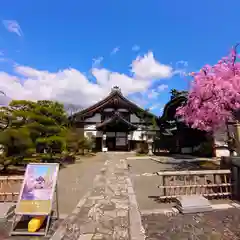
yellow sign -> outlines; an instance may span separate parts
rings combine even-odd
[[[25,174],[24,180],[15,212],[18,214],[27,215],[46,215],[50,214],[52,208],[52,204],[54,192],[56,187],[56,183],[59,169],[59,164],[51,163],[43,163],[41,164],[28,164]]]

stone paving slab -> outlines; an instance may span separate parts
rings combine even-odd
[[[142,216],[143,225],[146,231],[146,240],[178,240],[183,239],[206,240],[240,240],[240,210],[235,208],[224,210],[217,210],[212,212],[195,214],[189,214],[183,215],[179,214],[175,216],[168,217],[163,214],[154,214],[150,215]]]
[[[109,155],[105,155],[111,158],[105,162],[105,165],[100,174],[96,176],[91,192],[83,199],[81,201],[78,206],[74,211],[61,225],[51,239],[52,240],[98,240],[102,239],[109,240],[126,240],[130,239],[137,240],[141,240],[143,236],[141,225],[140,215],[134,202],[134,194],[132,186],[130,186],[130,179],[128,175],[128,168],[126,161],[115,155]],[[131,225],[129,214],[134,212],[137,219],[139,219],[138,223],[135,222]],[[132,235],[136,234],[137,238],[130,238],[130,231]],[[131,194],[132,198],[129,198],[129,194]]]

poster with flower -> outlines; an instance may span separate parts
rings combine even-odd
[[[19,197],[15,212],[18,214],[33,215],[46,215],[50,214],[52,206],[52,202],[57,180],[58,173],[59,169],[59,164],[51,163],[43,163],[41,164],[28,164],[26,170],[22,187]]]

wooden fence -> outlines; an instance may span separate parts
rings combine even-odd
[[[232,195],[231,170],[199,170],[197,171],[169,171],[157,172],[157,176],[161,176],[161,183],[158,187],[160,190],[160,199],[165,200],[169,200],[174,199],[182,195],[187,195],[200,194],[208,198],[220,198],[231,197]]]
[[[22,176],[0,176],[0,202],[17,202],[21,187],[24,177]]]

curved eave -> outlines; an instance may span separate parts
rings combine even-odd
[[[135,125],[131,123],[125,119],[118,115],[114,115],[113,117],[108,119],[101,123],[96,126],[96,129],[99,130],[100,130],[109,125],[120,123],[126,125],[127,129],[130,130],[137,130],[138,127]]]
[[[77,113],[73,114],[73,118],[78,115],[79,116],[83,117],[83,118],[87,115],[92,113],[96,111],[97,109],[102,108],[107,105],[110,101],[116,97],[120,99],[128,105],[131,107],[129,108],[135,109],[137,115],[137,112],[145,112],[146,114],[147,115],[153,117],[157,120],[158,118],[157,116],[151,113],[146,111],[140,107],[123,96],[122,93],[116,92],[110,93],[107,97],[95,104]]]

